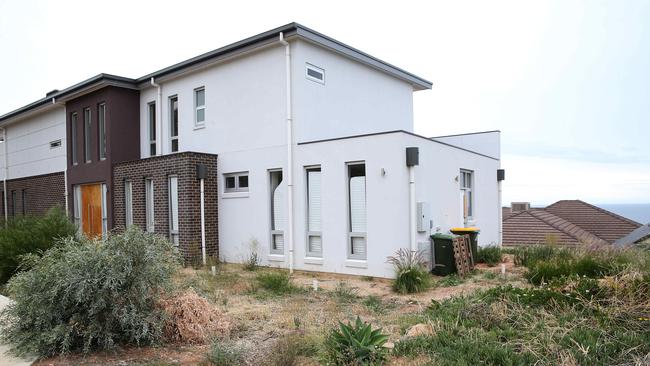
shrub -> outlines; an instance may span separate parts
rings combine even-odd
[[[300,356],[306,357],[313,356],[319,352],[318,344],[314,338],[305,335],[301,332],[290,332],[280,338],[277,342],[273,351],[271,352],[269,361],[265,363],[265,365],[272,366],[291,366],[300,364],[299,359]]]
[[[279,271],[277,272],[268,272],[258,273],[255,278],[258,285],[265,290],[269,291],[271,293],[276,295],[280,295],[290,293],[296,291],[297,289],[291,282],[291,278],[289,273],[285,271]]]
[[[477,262],[481,263],[485,263],[490,266],[494,266],[498,264],[502,261],[502,251],[500,247],[496,246],[487,246],[485,247],[479,247],[477,255]]]
[[[160,341],[164,322],[164,314],[156,304],[162,292],[170,288],[172,277],[178,267],[178,257],[173,247],[165,238],[145,233],[138,229],[134,228],[118,235],[110,235],[108,239],[91,241],[84,239],[79,242],[71,238],[63,239],[60,244],[45,252],[41,258],[35,259],[32,268],[13,277],[8,284],[8,291],[16,302],[3,311],[0,317],[0,326],[4,327],[3,340],[14,345],[13,351],[18,354],[32,353],[43,356],[79,350],[86,352],[95,349],[111,349],[117,344],[151,344]]]
[[[336,286],[333,292],[334,296],[337,301],[344,303],[348,303],[352,302],[358,298],[357,292],[356,288],[350,287],[344,281],[339,281]]]
[[[394,290],[400,293],[413,293],[420,292],[429,288],[431,281],[431,277],[424,264],[424,259],[423,252],[419,251],[413,251],[402,248],[397,251],[395,256],[388,257],[388,262],[394,266],[396,274],[396,278],[393,283]]]
[[[242,362],[243,351],[231,343],[225,343],[218,340],[214,340],[212,344],[208,353],[207,358],[210,364],[216,366],[233,366],[240,365]]]
[[[57,239],[75,235],[76,230],[75,225],[69,221],[64,212],[61,208],[56,207],[49,210],[44,216],[38,217],[27,216],[19,217],[9,221],[8,226],[0,230],[0,274],[0,284],[6,283],[12,275],[18,271],[21,260],[21,256],[28,254],[37,254],[50,248],[57,242]]]
[[[534,246],[530,246],[517,248],[514,249],[514,264],[517,266],[531,267],[539,261],[549,260],[554,257],[559,256],[566,257],[570,257],[571,253],[566,249],[560,249],[556,247],[547,245],[538,245]]]
[[[551,260],[539,261],[530,267],[524,276],[533,284],[539,284],[559,278],[573,275],[582,276],[590,278],[599,278],[611,272],[612,268],[611,264],[604,259],[598,258],[594,256],[587,255],[574,259],[556,258]]]
[[[328,360],[336,365],[369,365],[382,364],[388,351],[383,347],[389,337],[383,333],[381,328],[373,330],[371,324],[363,322],[358,316],[355,322],[346,324],[339,322],[339,328],[331,330],[325,342],[325,350]]]

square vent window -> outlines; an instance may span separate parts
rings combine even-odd
[[[50,148],[57,148],[61,146],[62,142],[60,139],[59,140],[51,141],[50,144]]]
[[[325,80],[324,79],[325,73],[324,69],[322,69],[313,65],[307,63],[306,66],[306,78],[313,81],[323,84],[324,84]]]

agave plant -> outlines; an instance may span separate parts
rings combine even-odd
[[[384,362],[388,350],[382,346],[388,341],[388,336],[382,333],[382,328],[373,330],[371,324],[362,321],[358,316],[355,322],[346,324],[339,322],[339,328],[332,330],[327,339],[326,343],[328,356],[332,362],[337,365],[378,365]]]

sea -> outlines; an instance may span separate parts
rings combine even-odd
[[[643,224],[650,223],[650,203],[646,204],[594,204],[599,207],[615,213]]]

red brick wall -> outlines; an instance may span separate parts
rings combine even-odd
[[[218,196],[217,155],[189,152],[160,156],[120,163],[113,166],[113,217],[115,230],[122,230],[125,226],[125,210],[124,181],[129,179],[132,183],[133,224],[146,229],[145,196],[145,179],[152,178],[154,182],[154,229],[156,233],[169,237],[169,215],[168,178],[171,174],[178,176],[179,232],[179,248],[186,261],[194,262],[201,260],[200,197],[200,183],[196,176],[196,164],[203,164],[207,166],[207,176],[204,189],[206,252],[208,256],[218,257]]]
[[[65,191],[64,172],[61,172],[8,180],[7,183],[7,193],[8,214],[10,218],[13,210],[16,215],[20,215],[24,212],[29,215],[42,215],[49,209],[57,205],[63,208],[65,205]],[[0,217],[4,217],[4,211],[3,186],[0,181]],[[12,199],[12,190],[16,193],[16,204],[13,208]],[[25,190],[25,198],[26,206],[24,206],[22,191]]]

